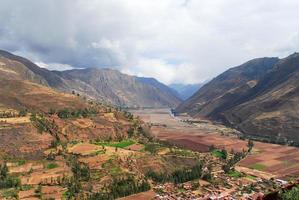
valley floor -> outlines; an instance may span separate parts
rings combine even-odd
[[[201,152],[205,152],[209,151],[209,147],[213,145],[219,149],[224,148],[229,151],[240,151],[247,149],[247,141],[239,139],[237,131],[218,124],[214,124],[208,120],[196,119],[192,119],[187,116],[181,116],[175,117],[171,115],[169,109],[146,109],[142,110],[134,110],[130,111],[135,115],[138,115],[141,119],[152,124],[152,132],[158,139],[165,140],[180,146]],[[274,144],[258,142],[254,142],[253,152],[238,164],[239,169],[249,174],[263,178],[281,178],[283,179],[294,178],[299,178],[299,148]]]

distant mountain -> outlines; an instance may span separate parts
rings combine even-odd
[[[299,136],[298,132],[299,116],[299,54],[296,53],[284,59],[272,58],[263,58],[255,59],[237,67],[228,70],[214,79],[204,86],[190,98],[177,107],[176,112],[186,112],[195,117],[206,117],[222,121],[237,128],[246,134],[256,137],[263,138],[272,142],[279,142],[292,141],[299,146]]]
[[[162,91],[163,91],[171,95],[176,96],[179,100],[180,98],[181,100],[180,95],[177,91],[170,87],[160,82],[154,78],[142,77],[136,77],[138,80],[146,84],[150,85],[159,89]]]
[[[181,99],[185,100],[189,98],[190,97],[202,87],[206,82],[202,82],[204,83],[194,84],[170,84],[169,87],[176,91]]]
[[[41,68],[29,60],[19,56],[14,55],[8,52],[0,50],[0,78],[12,80],[25,80],[53,88],[68,93],[74,92],[91,99],[96,99],[102,101],[108,102],[115,105],[133,107],[175,107],[182,101],[173,92],[164,85],[155,80],[155,84],[147,83],[140,78],[123,74],[116,70],[91,68],[85,69],[77,69],[65,71],[51,71],[44,68]]]
[[[151,82],[145,81],[145,78],[141,78],[120,73],[120,72],[116,70],[108,69],[87,68],[85,69],[78,69],[63,71],[55,71],[55,73],[62,77],[66,80],[75,80],[80,81],[90,86],[96,90],[97,94],[116,105],[127,106],[132,107],[136,106],[145,107],[174,107],[180,103],[181,101],[168,87],[159,82],[154,79],[153,78]],[[82,90],[78,91],[82,93]]]

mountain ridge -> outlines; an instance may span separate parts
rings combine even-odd
[[[118,106],[133,107],[176,107],[181,101],[169,88],[161,83],[158,84],[163,85],[164,89],[156,85],[146,84],[138,79],[136,77],[124,74],[116,70],[108,69],[89,68],[83,69],[77,69],[62,71],[51,71],[45,68],[41,68],[29,60],[20,56],[15,55],[6,51],[2,50],[0,52],[1,71],[0,71],[2,78],[11,79],[21,79],[30,81],[50,87],[60,91],[69,93],[74,92],[91,99],[94,99],[107,102]],[[95,76],[95,74],[102,77],[100,78]]]
[[[261,58],[252,60],[241,65],[230,69],[215,78],[210,82],[204,86],[190,98],[177,107],[176,111],[180,113],[186,112],[192,116],[197,117],[205,117],[224,122],[226,124],[236,128],[248,136],[256,137],[264,139],[269,142],[282,143],[290,143],[295,145],[299,145],[299,136],[297,133],[298,126],[295,124],[299,122],[298,114],[299,90],[299,54],[296,53],[282,59],[274,58]]]

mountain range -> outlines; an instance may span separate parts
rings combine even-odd
[[[127,75],[116,70],[108,69],[91,68],[81,69],[76,69],[64,71],[52,71],[38,66],[26,58],[14,55],[6,51],[0,50],[0,79],[17,80],[24,80],[50,87],[59,91],[78,94],[89,99],[94,99],[119,106],[130,107],[176,107],[181,101],[177,94],[165,85],[152,78],[145,78]]]
[[[180,113],[187,113],[194,117],[202,117],[220,121],[236,128],[247,135],[265,140],[270,142],[299,144],[299,133],[298,135],[299,125],[299,54],[295,53],[283,59],[275,58],[262,58],[254,59],[236,67],[230,69],[221,74],[202,87],[190,98],[177,107],[176,111]]]
[[[177,92],[179,97],[183,100],[187,100],[189,98],[196,92],[206,83],[209,81],[206,81],[201,83],[195,84],[178,84],[180,83],[171,84],[168,86]]]

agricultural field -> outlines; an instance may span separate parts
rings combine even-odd
[[[133,113],[137,115],[142,119],[152,124],[151,130],[155,137],[192,150],[200,152],[208,152],[211,145],[213,145],[219,149],[225,149],[228,151],[240,152],[248,149],[247,145],[247,141],[239,139],[237,131],[225,127],[221,125],[211,123],[206,120],[192,120],[197,122],[195,123],[186,123],[190,118],[186,116],[172,117],[170,114],[168,109],[158,109],[154,110],[149,109],[145,110],[132,110]],[[254,142],[254,147],[251,154],[238,163],[239,166],[268,173],[271,176],[279,178],[284,178],[286,179],[294,177],[299,177],[299,148],[259,142]],[[163,122],[163,125],[158,123]]]
[[[5,134],[5,140],[0,143],[4,151],[0,158],[0,172],[5,175],[0,177],[0,199],[74,199],[97,199],[122,198],[126,200],[135,199],[164,199],[171,196],[176,198],[187,199],[191,197],[206,197],[210,195],[214,195],[214,191],[222,195],[240,197],[246,193],[253,195],[255,191],[270,192],[278,184],[268,179],[278,177],[271,169],[270,164],[261,160],[264,154],[270,154],[270,151],[278,151],[281,146],[275,145],[277,149],[265,150],[269,144],[255,143],[252,150],[248,152],[248,142],[238,139],[234,131],[225,127],[209,123],[205,120],[201,125],[201,121],[192,122],[170,117],[166,111],[160,111],[153,116],[149,115],[151,122],[145,123],[137,117],[133,117],[130,113],[109,110],[98,112],[91,108],[74,110],[63,109],[51,114],[34,114],[28,113],[24,116],[15,116],[4,118],[11,122],[0,122],[0,125],[5,125],[9,129],[0,130],[0,134]],[[286,163],[289,158],[280,156],[268,158],[275,160],[283,159],[284,164],[294,168],[298,165]],[[296,154],[296,149],[288,147],[288,155]],[[11,140],[20,147],[16,148],[11,146]],[[258,180],[263,187],[261,189],[257,184]],[[121,119],[121,122],[116,122],[113,118]],[[276,172],[282,174],[281,170]]]

